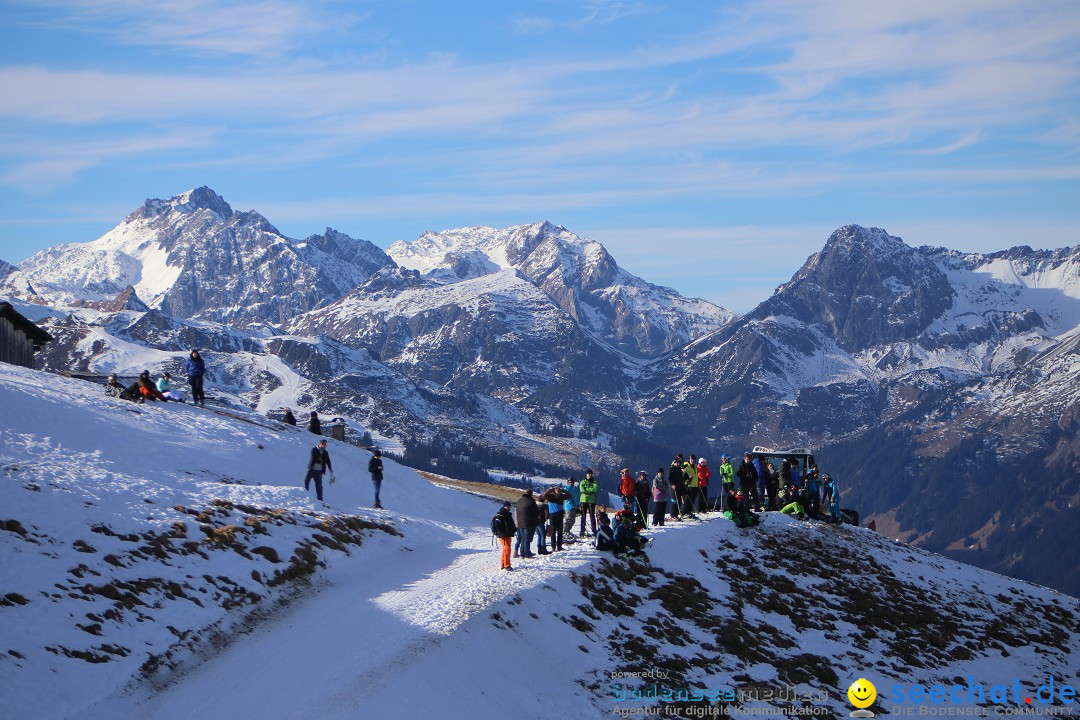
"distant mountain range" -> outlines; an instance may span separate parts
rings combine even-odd
[[[843,226],[772,297],[744,316],[632,276],[600,245],[550,223],[429,233],[383,250],[333,230],[301,240],[286,238],[257,212],[235,212],[217,193],[203,187],[167,200],[149,200],[100,240],[45,250],[15,267],[0,265],[0,295],[32,305],[56,339],[43,354],[48,369],[119,370],[176,369],[190,346],[207,350],[213,394],[267,412],[286,404],[346,417],[390,446],[420,447],[445,467],[469,453],[548,470],[666,464],[668,451],[739,452],[752,445],[811,445],[853,503],[884,532],[969,561],[1080,594],[1080,542],[1068,531],[1080,516],[1080,247],[1038,251],[1022,246],[988,255],[909,245],[878,228]]]

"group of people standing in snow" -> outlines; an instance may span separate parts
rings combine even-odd
[[[782,458],[777,468],[767,456],[747,452],[737,469],[728,455],[722,455],[715,474],[720,484],[720,492],[710,499],[709,488],[714,474],[704,457],[676,455],[668,468],[659,467],[650,482],[647,471],[639,471],[635,478],[627,467],[621,471],[618,487],[622,508],[615,513],[614,527],[607,513],[597,506],[598,483],[589,469],[579,486],[573,476],[562,486],[549,486],[538,498],[530,488],[515,503],[505,502],[492,521],[492,532],[501,542],[501,569],[513,570],[512,558],[529,558],[562,550],[566,538],[579,539],[571,534],[580,516],[579,537],[585,537],[587,521],[596,549],[611,550],[621,557],[639,555],[649,541],[640,534],[645,528],[663,526],[666,521],[696,520],[700,514],[719,511],[741,528],[758,525],[760,511],[778,511],[804,519],[813,518],[836,524],[843,522],[839,490],[829,474],[820,474],[812,455],[806,458],[805,468],[796,457]],[[537,537],[537,551],[532,550],[532,537]]]

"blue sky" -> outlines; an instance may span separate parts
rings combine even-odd
[[[477,225],[504,226],[548,220],[604,243],[623,267],[651,280],[744,312],[770,294],[839,226],[851,222],[882,227],[910,243],[989,251],[1020,244],[1055,248],[1080,244],[1080,6],[1075,0],[767,0],[760,2],[448,2],[297,0],[25,0],[0,4],[0,259],[15,263],[52,244],[94,240],[148,197],[168,197],[207,184],[238,209],[257,209],[288,236],[303,237],[329,226],[383,246],[431,230]]]

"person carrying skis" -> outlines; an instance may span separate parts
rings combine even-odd
[[[590,522],[591,532],[594,536],[596,532],[596,498],[598,490],[598,482],[593,476],[593,471],[588,468],[580,485],[580,504],[579,508],[581,516],[580,530],[579,535],[585,537],[586,516]]]
[[[192,349],[189,356],[185,362],[185,369],[192,392],[193,403],[201,406],[205,405],[204,383],[205,367],[205,363],[197,349]]]
[[[506,500],[491,521],[491,528],[493,535],[499,539],[501,547],[501,570],[513,570],[511,563],[511,538],[515,536],[517,529],[510,509],[512,504]]]
[[[383,479],[383,463],[381,457],[381,452],[377,447],[373,452],[369,462],[368,469],[374,488],[375,493],[374,500],[374,509],[382,509],[380,497],[381,486]]]
[[[336,481],[327,447],[327,440],[321,439],[311,451],[304,483],[305,491],[310,490],[310,483],[314,481],[318,500],[323,501],[323,485],[322,481],[324,473],[328,471],[331,473],[331,485]]]

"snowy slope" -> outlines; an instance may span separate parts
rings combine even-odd
[[[667,688],[744,692],[741,708],[788,704],[744,697],[753,688],[794,686],[830,712],[847,712],[844,689],[860,675],[886,688],[895,682],[947,682],[970,675],[985,684],[1019,680],[1028,692],[1051,677],[1075,684],[1080,606],[1075,599],[899,545],[864,530],[823,526],[772,515],[755,531],[739,531],[723,518],[656,531],[648,563],[614,564],[581,544],[551,557],[519,562],[517,573],[499,572],[486,525],[494,502],[438,488],[389,461],[381,511],[371,510],[364,451],[330,441],[338,481],[321,504],[299,486],[311,434],[248,415],[246,421],[180,405],[136,405],[100,397],[97,386],[1,365],[0,529],[0,717],[71,718],[320,717],[329,720],[364,717],[602,717],[643,705],[615,694],[642,682],[612,679],[615,672],[662,672]]]

